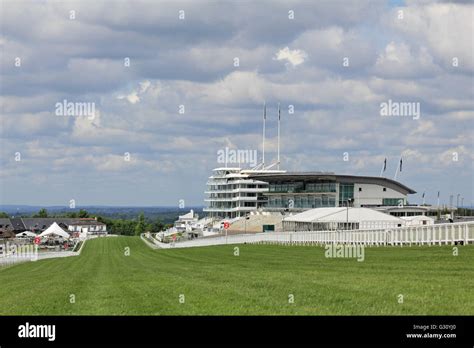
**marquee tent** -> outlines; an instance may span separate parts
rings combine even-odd
[[[68,233],[63,230],[56,222],[55,222],[38,236],[43,237],[53,235],[59,236],[65,238],[63,239],[67,239],[70,237]]]
[[[294,215],[287,217],[283,219],[283,227],[285,231],[304,231],[327,230],[342,230],[365,229],[381,229],[401,227],[405,225],[405,221],[397,217],[367,208],[353,207],[331,207],[327,208],[316,208]]]
[[[25,232],[21,232],[16,235],[16,237],[36,237],[36,234],[30,231],[23,231]]]

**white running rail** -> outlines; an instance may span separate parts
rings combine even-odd
[[[302,245],[349,244],[360,244],[372,246],[388,245],[392,246],[411,245],[440,245],[469,244],[474,243],[474,222],[453,223],[383,229],[335,231],[306,231],[284,232],[273,232],[224,236],[198,239],[173,243],[162,243],[150,236],[146,242],[150,247],[167,249],[232,244],[254,244],[258,243],[273,244]]]
[[[11,266],[19,263],[28,262],[33,262],[45,259],[66,257],[75,256],[79,256],[83,249],[87,239],[82,239],[81,241],[82,243],[78,251],[62,251],[56,252],[50,251],[42,252],[38,252],[37,258],[32,258],[31,256],[25,257],[27,256],[12,255],[0,257],[0,270]]]

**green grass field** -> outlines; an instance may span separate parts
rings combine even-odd
[[[259,245],[239,245],[241,256],[234,256],[234,246],[228,246],[167,250],[151,250],[137,237],[97,238],[87,242],[80,256],[31,262],[0,270],[0,315],[275,315],[390,315],[432,314],[443,315],[474,314],[474,246],[459,246],[459,256],[452,256],[452,247],[379,247],[365,248],[365,262],[358,262],[354,259],[325,259],[323,247]],[[288,303],[289,294],[294,294],[294,303]],[[130,256],[123,255],[126,247],[130,247]],[[403,304],[398,303],[399,294],[403,294]],[[179,302],[180,294],[184,294],[185,303]],[[69,303],[72,293],[75,297],[75,303]]]

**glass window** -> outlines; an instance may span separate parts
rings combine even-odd
[[[384,198],[382,202],[383,205],[394,206],[401,204],[399,203],[405,204],[405,200],[401,198]]]
[[[324,195],[322,197],[322,205],[324,206],[328,206],[328,196]]]
[[[353,199],[354,197],[354,184],[349,184],[341,183],[339,186],[339,205],[343,207],[346,203],[348,199]]]

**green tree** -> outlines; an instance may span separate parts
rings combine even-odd
[[[158,232],[162,231],[164,226],[162,221],[160,219],[156,219],[151,223],[149,228],[150,232]]]
[[[140,234],[145,232],[146,225],[145,224],[145,219],[144,214],[143,212],[139,214],[137,223],[135,227],[135,235],[140,235]]]
[[[45,208],[41,208],[43,209],[40,209],[38,213],[33,216],[33,217],[38,218],[46,218],[48,217],[48,213],[46,209]]]
[[[0,218],[9,218],[9,215],[8,214],[4,212],[0,212]]]
[[[85,210],[84,209],[80,209],[79,214],[78,212],[78,217],[81,218],[87,218],[89,217],[89,213]]]
[[[131,236],[136,234],[136,221],[132,220],[124,220],[123,219],[125,228],[124,229],[126,233],[126,235],[130,235]]]
[[[118,219],[116,220],[111,220],[113,221],[110,225],[110,230],[109,228],[109,224],[107,224],[107,229],[108,229],[114,234],[124,234],[122,230],[121,222],[122,221]]]

